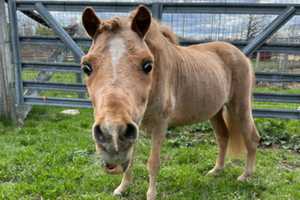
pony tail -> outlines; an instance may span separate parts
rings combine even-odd
[[[243,156],[246,152],[246,148],[243,137],[239,131],[238,127],[235,126],[235,123],[233,118],[231,114],[230,116],[228,109],[225,107],[224,106],[223,114],[223,118],[228,131],[229,136],[228,140],[227,151],[227,155],[234,158],[239,158]]]

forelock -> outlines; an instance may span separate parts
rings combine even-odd
[[[94,37],[95,38],[101,33],[105,31],[108,31],[114,33],[112,32],[117,32],[122,26],[122,21],[120,17],[114,17],[108,20],[104,20],[102,21],[101,22],[98,29],[97,30]]]

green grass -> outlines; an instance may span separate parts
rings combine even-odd
[[[120,199],[110,196],[113,190],[119,183],[122,177],[108,175],[100,168],[98,158],[95,154],[94,146],[91,136],[90,130],[92,122],[92,109],[80,109],[80,115],[74,116],[67,116],[59,113],[64,108],[44,107],[35,106],[29,116],[23,128],[15,128],[4,122],[0,122],[0,199],[99,199],[103,200]],[[168,138],[163,147],[162,154],[162,165],[158,182],[158,199],[180,200],[185,199],[246,199],[300,199],[300,154],[294,151],[285,149],[283,142],[284,140],[286,145],[296,141],[296,145],[300,143],[300,122],[292,120],[275,120],[257,119],[256,123],[265,141],[271,141],[273,148],[260,148],[258,152],[257,171],[253,179],[245,183],[240,183],[235,180],[243,171],[243,161],[235,160],[227,160],[226,171],[217,177],[208,177],[204,174],[213,167],[217,151],[210,125],[205,123],[168,130]],[[140,200],[144,199],[148,183],[146,165],[149,149],[149,139],[141,135],[137,147],[134,168],[134,181],[130,188],[121,199],[133,199]]]
[[[268,93],[273,93],[290,94],[300,94],[300,86],[299,84],[299,88],[285,88],[277,86],[273,86],[271,85],[267,87],[256,86],[255,91],[255,92]]]
[[[257,85],[255,89],[255,92],[265,93],[284,94],[300,94],[300,85],[292,87],[291,86],[286,88],[276,85],[269,85],[268,87],[264,86],[261,86]],[[264,102],[254,102],[254,108],[265,109],[276,109],[293,110],[297,110],[299,107],[300,109],[300,104],[296,103],[284,103]]]
[[[50,78],[49,82],[64,83],[76,83],[76,77],[75,73],[60,72],[56,72],[51,76],[51,80]],[[38,71],[34,70],[24,70],[22,74],[23,81],[24,80],[35,80],[38,76]]]
[[[273,109],[290,110],[295,110],[299,108],[300,106],[300,104],[292,103],[282,103],[266,102],[268,103],[264,102],[254,102],[254,108],[263,109]]]

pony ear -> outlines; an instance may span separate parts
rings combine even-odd
[[[82,18],[82,23],[86,31],[91,38],[93,38],[101,22],[99,18],[97,16],[93,8],[89,7],[88,7],[83,11]]]
[[[135,32],[142,38],[144,38],[145,35],[149,29],[151,22],[151,14],[150,10],[146,7],[142,5],[140,5],[137,9],[135,14],[133,17],[132,23],[131,25],[131,29]]]

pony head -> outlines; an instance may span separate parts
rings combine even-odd
[[[133,149],[139,135],[139,127],[147,106],[149,94],[152,86],[154,65],[153,55],[146,44],[144,40],[151,24],[151,13],[145,6],[140,6],[127,17],[116,17],[109,20],[102,20],[97,17],[94,10],[88,7],[84,11],[82,15],[82,22],[85,29],[88,34],[92,39],[92,44],[88,52],[81,60],[81,68],[87,74],[86,83],[87,88],[94,110],[94,124],[92,130],[94,140],[96,144],[96,148],[101,154],[104,166],[107,172],[114,174],[124,172],[128,167],[132,158]]]

